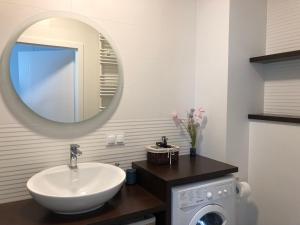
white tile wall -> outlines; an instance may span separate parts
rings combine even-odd
[[[286,62],[270,64],[265,66],[265,73],[266,79],[264,85],[264,113],[287,115],[300,116],[300,60],[296,60],[294,61]]]
[[[72,4],[72,0],[43,0],[42,2],[38,0],[0,0],[0,3],[7,3],[16,5],[29,7],[32,8],[32,7],[37,8],[51,10],[64,10],[70,8]]]
[[[280,53],[278,52],[298,50],[300,49],[300,0],[268,0],[268,6],[267,29],[267,41],[266,50],[267,54]]]
[[[183,153],[187,153],[188,141],[173,124],[170,118],[165,119],[176,108],[183,116],[186,110],[194,105],[195,47],[195,19],[196,13],[195,0],[183,1],[179,0],[54,0],[0,0],[0,54],[11,35],[17,30],[19,26],[38,14],[53,11],[63,11],[80,15],[99,25],[112,40],[121,57],[124,73],[124,90],[120,104],[112,119],[105,126],[90,134],[74,140],[58,140],[43,136],[28,129],[16,120],[0,96],[0,203],[23,199],[29,197],[25,188],[25,181],[33,174],[47,167],[67,163],[69,144],[74,142],[80,144],[84,153],[79,161],[95,161],[112,163],[118,160],[123,168],[129,167],[132,161],[145,159],[144,145],[157,141],[162,135],[166,135],[170,138],[170,142],[181,145],[184,149]],[[105,147],[105,134],[110,133],[115,133],[120,131],[125,133],[126,146],[109,148]]]
[[[300,128],[298,125],[275,123],[255,122],[251,122],[249,129],[249,171],[248,175],[250,184],[252,189],[252,201],[250,201],[248,213],[249,217],[249,224],[264,225],[270,224],[274,225],[287,224],[300,224],[300,219],[299,210],[300,202],[299,195],[295,194],[295,190],[298,190],[300,186],[298,173],[299,169],[299,152]],[[264,65],[265,72],[264,97],[264,112],[267,113],[300,116],[300,60],[296,60]],[[269,54],[296,50],[300,50],[300,0],[268,0],[267,46],[266,54]]]
[[[250,128],[249,172],[249,181],[252,191],[251,198],[254,202],[250,201],[248,213],[249,217],[249,225],[293,225],[300,224],[300,216],[299,212],[300,202],[300,195],[296,194],[300,187],[299,176],[300,166],[299,162],[300,154],[299,148],[300,142],[300,126],[294,126],[289,124],[250,122]]]
[[[160,140],[161,136],[165,135],[169,138],[169,142],[181,146],[181,154],[187,154],[189,147],[189,140],[182,131],[175,127],[173,120],[169,119],[118,121],[112,121],[100,129],[84,137],[73,140],[63,140],[51,139],[38,135],[18,124],[14,124],[0,125],[0,203],[8,202],[28,198],[29,196],[26,187],[26,181],[34,174],[46,168],[58,165],[67,164],[69,157],[69,144],[74,143],[79,144],[83,153],[79,158],[79,162],[94,161],[108,163],[112,163],[119,162],[124,169],[131,167],[131,162],[146,159],[146,152],[144,146],[155,143]],[[119,131],[125,134],[125,145],[115,146],[106,146],[105,139],[107,134],[118,134]]]
[[[265,87],[264,102],[264,113],[287,115],[300,116],[300,60],[269,64],[264,66],[265,70],[265,82],[264,89]],[[267,34],[266,53],[271,54],[289,51],[300,50],[300,0],[268,0]]]

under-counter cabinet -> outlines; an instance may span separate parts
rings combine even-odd
[[[157,214],[157,225],[171,225],[171,192],[173,187],[196,182],[209,180],[225,176],[232,173],[238,172],[238,168],[234,166],[210,159],[205,157],[199,156],[192,157],[188,155],[179,156],[179,160],[177,164],[169,165],[158,165],[152,164],[146,161],[134,162],[133,167],[137,169],[138,184],[140,185],[166,203],[166,211],[159,214]]]

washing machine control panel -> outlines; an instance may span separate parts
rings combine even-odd
[[[229,183],[227,184],[223,184],[218,186],[204,187],[194,187],[187,189],[179,191],[179,205],[180,209],[189,207],[194,206],[222,198],[230,197],[231,196],[235,194],[235,188],[234,183]]]

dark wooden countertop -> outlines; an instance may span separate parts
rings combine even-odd
[[[219,177],[232,173],[238,172],[238,167],[204,157],[200,156],[190,157],[189,155],[179,156],[179,160],[177,164],[169,165],[158,165],[152,164],[147,161],[141,161],[133,163],[133,167],[141,169],[146,171],[156,177],[162,180],[172,186],[177,185],[194,182],[198,181],[211,179]]]
[[[138,217],[150,213],[161,212],[165,210],[165,203],[164,203],[138,185],[134,185],[132,186],[124,186],[120,192],[102,208],[93,212],[81,215],[64,216],[53,213],[39,205],[33,199],[9,203],[0,205],[0,224],[3,225],[112,225],[130,218]]]

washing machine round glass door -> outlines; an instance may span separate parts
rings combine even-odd
[[[226,213],[224,209],[221,207],[217,205],[207,205],[199,210],[194,216],[191,221],[189,225],[229,225],[227,219],[228,218]]]

